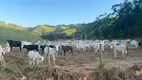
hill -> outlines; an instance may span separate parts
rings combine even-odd
[[[71,29],[67,29],[61,32],[64,33],[68,36],[72,36],[75,32],[76,34],[76,28],[69,28]]]
[[[6,45],[3,43],[7,42],[5,41],[9,39],[16,40],[21,40],[34,41],[41,40],[43,39],[35,35],[30,32],[22,30],[14,29],[5,27],[1,27],[0,25],[0,44],[2,45]]]
[[[39,36],[43,35],[44,34],[52,32],[56,30],[54,27],[52,27],[45,25],[40,25],[38,26],[32,30],[33,33]]]
[[[14,24],[7,24],[1,21],[0,22],[0,27],[4,27],[9,28],[21,30],[26,30],[26,28],[25,28],[22,26],[21,26]]]
[[[55,27],[56,26],[46,25],[40,25],[34,28],[28,28],[28,31],[32,31],[33,34],[40,36],[45,39],[53,40],[58,38],[62,38],[61,39],[68,37],[67,38],[71,37],[75,32],[76,34],[76,27],[73,27],[65,25],[59,25]]]

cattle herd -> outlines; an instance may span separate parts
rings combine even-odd
[[[114,52],[114,57],[117,58],[117,54],[121,54],[123,56],[121,57],[124,61],[129,53],[127,51],[130,49],[137,49],[138,47],[142,47],[142,43],[135,40],[126,39],[126,40],[93,40],[67,40],[49,41],[39,41],[35,42],[21,41],[7,40],[6,47],[0,45],[0,61],[2,65],[4,63],[4,59],[3,55],[8,53],[12,51],[13,47],[18,47],[20,52],[23,50],[21,49],[25,49],[27,50],[28,60],[29,58],[29,63],[30,65],[41,64],[44,62],[46,55],[51,55],[53,59],[53,63],[55,66],[55,61],[57,56],[61,53],[65,54],[63,55],[65,56],[67,52],[69,52],[73,55],[79,53],[83,53],[87,54],[89,52],[94,52],[95,55],[99,55],[100,51],[104,52],[108,50],[110,50],[113,54]],[[49,61],[49,65],[50,63],[50,59],[48,59]],[[41,55],[44,54],[44,56]]]

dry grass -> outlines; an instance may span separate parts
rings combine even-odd
[[[56,64],[60,66],[60,68],[56,68],[43,65],[39,66],[29,66],[28,64],[28,60],[27,55],[25,50],[24,50],[21,52],[19,52],[19,49],[14,49],[11,53],[7,54],[4,56],[7,66],[0,66],[0,80],[19,80],[23,75],[27,77],[28,79],[29,80],[43,80],[51,78],[55,80],[82,80],[83,76],[85,76],[92,79],[93,80],[98,80],[99,71],[98,68],[99,56],[98,56],[94,53],[75,53],[72,57],[72,55],[68,53],[66,56],[63,56],[63,54],[59,54],[58,58],[57,56]],[[129,50],[129,55],[127,58],[127,60],[115,59],[113,58],[113,54],[110,52],[105,52],[103,55],[104,60],[105,68],[103,75],[103,80],[136,80],[136,75],[135,70],[140,70],[142,67],[140,66],[132,66],[136,64],[141,64],[142,58],[142,50],[140,49],[136,50]],[[87,79],[90,80],[92,80],[91,79]],[[120,56],[119,54],[118,56]],[[113,68],[114,67],[116,68]]]

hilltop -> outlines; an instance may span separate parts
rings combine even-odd
[[[25,29],[27,28],[24,28],[24,27],[12,24],[7,24],[3,22],[0,22],[0,44],[4,45],[2,44],[5,42],[7,42],[5,41],[9,39],[16,40],[24,40],[33,41],[42,40],[42,38],[38,36],[37,36],[30,32]]]
[[[59,38],[63,38],[61,39],[65,38],[68,38],[72,36],[72,35],[76,33],[76,27],[73,27],[65,25],[52,26],[48,25],[39,25],[33,28],[28,28],[28,31],[31,31],[32,33],[45,39],[53,40]]]

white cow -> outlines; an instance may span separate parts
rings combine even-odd
[[[113,49],[114,47],[114,54],[116,59],[117,57],[117,52],[123,53],[122,54],[122,59],[126,59],[127,50],[127,46],[123,44],[119,44],[119,45],[114,44]]]
[[[98,53],[100,49],[100,43],[93,43],[94,52]]]
[[[53,60],[53,64],[56,65],[55,63],[56,57],[56,49],[57,51],[56,47],[55,47],[47,46],[49,47],[45,47],[44,49],[44,53],[45,57],[47,55],[49,55],[48,58],[48,62],[50,66],[50,55],[52,56]]]
[[[104,42],[103,41],[97,42],[99,41],[95,41],[93,44],[94,51],[97,53],[100,51],[100,47],[101,47],[101,49],[104,53]],[[100,46],[100,45],[101,45],[102,46]]]
[[[40,64],[44,61],[44,57],[40,55],[38,51],[30,51],[28,52],[29,64],[31,65],[35,65],[35,64],[39,65]]]
[[[138,47],[138,42],[136,40],[132,40],[130,43],[133,49],[139,48]]]

